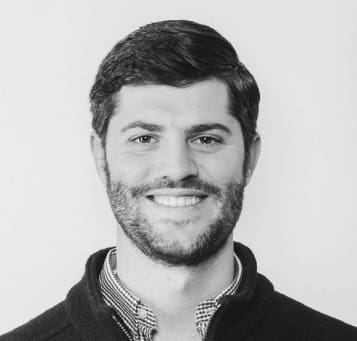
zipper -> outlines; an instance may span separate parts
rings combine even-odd
[[[206,333],[204,337],[203,341],[209,341],[211,340],[210,335],[211,330],[210,325],[211,327],[211,321],[210,321],[207,328]]]
[[[125,326],[126,325],[123,325],[116,315],[112,315],[112,317],[116,324],[122,331],[126,337],[126,340],[129,341],[133,341],[133,339],[130,333]]]
[[[203,339],[203,341],[210,341],[211,339],[212,329],[213,329],[212,327],[213,321],[216,316],[216,314],[218,310],[217,310],[210,320],[207,327],[205,335]]]
[[[217,322],[220,314],[222,317],[222,307],[227,303],[224,301],[222,301],[218,309],[217,309],[212,317],[209,322],[207,328],[203,341],[214,341],[212,336],[214,331],[217,324],[218,323],[214,323]]]

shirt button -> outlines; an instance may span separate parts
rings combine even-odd
[[[146,310],[142,309],[144,308],[139,308],[138,310],[138,314],[139,318],[144,320],[145,318],[146,320],[147,314]]]

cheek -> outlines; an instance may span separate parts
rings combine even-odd
[[[241,182],[243,178],[243,174],[244,154],[235,146],[227,146],[224,152],[220,154],[213,157],[207,157],[203,159],[197,159],[197,163],[199,170],[200,176],[208,180],[210,179],[215,182],[225,184],[229,182],[234,181]]]
[[[117,181],[119,180],[124,182],[128,185],[136,185],[141,182],[143,182],[149,176],[153,161],[152,157],[139,156],[126,153],[122,152],[123,153],[107,153],[107,157],[108,167],[112,181]]]

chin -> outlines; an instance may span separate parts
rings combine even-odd
[[[155,260],[170,266],[197,266],[204,263],[219,252],[225,244],[228,238],[226,237],[218,243],[206,244],[201,246],[199,242],[191,243],[185,245],[181,242],[164,244],[160,245],[156,245],[151,251],[150,257]]]
[[[211,257],[219,252],[226,242],[229,236],[231,231],[224,230],[213,229],[208,226],[203,224],[199,227],[195,224],[184,226],[185,231],[179,230],[177,226],[169,228],[166,224],[161,227],[165,229],[167,233],[160,234],[157,232],[151,234],[151,238],[147,240],[145,244],[141,243],[136,245],[144,254],[153,260],[170,266],[196,266],[205,262]]]

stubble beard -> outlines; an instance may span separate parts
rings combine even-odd
[[[191,178],[180,182],[176,182],[165,179],[158,180],[153,183],[135,187],[129,187],[124,183],[120,181],[113,182],[108,180],[107,192],[114,215],[121,228],[132,243],[144,254],[153,260],[164,264],[168,266],[195,266],[205,262],[219,251],[225,244],[228,238],[231,234],[239,218],[242,208],[245,184],[236,182],[230,182],[222,189],[196,178]],[[202,190],[210,194],[220,208],[217,218],[202,231],[188,250],[182,247],[179,242],[173,242],[165,241],[163,236],[157,233],[152,225],[140,208],[139,199],[144,199],[144,193],[150,190],[159,188],[189,188]]]

